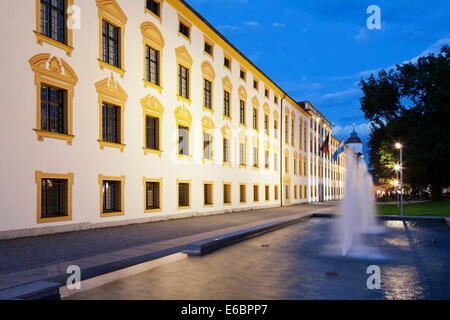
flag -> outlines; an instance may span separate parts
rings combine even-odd
[[[327,138],[326,138],[321,147],[320,150],[323,154],[328,154],[329,150],[329,138],[330,134],[328,134]]]
[[[344,140],[342,141],[341,142],[338,147],[334,153],[332,157],[335,162],[337,161],[339,154],[341,154],[344,150]]]

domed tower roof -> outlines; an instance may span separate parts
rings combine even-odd
[[[357,131],[356,133],[355,129],[354,127],[350,137],[346,140],[345,144],[349,144],[356,143],[362,144],[362,142],[358,136],[357,135]]]

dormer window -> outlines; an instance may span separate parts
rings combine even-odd
[[[161,17],[161,6],[159,2],[154,0],[147,0],[147,6],[146,6],[148,10],[152,12],[152,13],[158,17]]]

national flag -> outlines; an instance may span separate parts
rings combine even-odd
[[[339,154],[341,154],[344,150],[344,139],[339,145],[337,149],[334,153],[332,157],[335,162],[337,161]]]
[[[326,138],[321,147],[320,150],[323,154],[328,154],[329,150],[329,138],[330,134],[328,134],[327,138]]]

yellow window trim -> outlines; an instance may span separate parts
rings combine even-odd
[[[163,178],[155,179],[143,177],[143,181],[144,195],[143,199],[144,201],[144,213],[161,212],[162,210],[162,190],[163,182],[162,184]],[[148,182],[154,182],[159,183],[160,187],[159,193],[160,195],[160,199],[159,203],[160,207],[159,209],[155,209],[147,210],[146,207],[146,183]]]
[[[214,70],[212,66],[209,62],[205,61],[204,61],[201,66],[202,72],[202,78],[203,100],[202,102],[203,110],[206,111],[213,113],[214,111],[214,103],[213,105],[214,99],[214,86],[215,74]],[[206,107],[204,104],[205,100],[205,96],[204,87],[205,80],[209,81],[211,84],[211,108]]]
[[[157,97],[150,95],[148,95],[141,99],[141,105],[143,113],[143,145],[144,155],[147,155],[148,153],[157,154],[161,159],[162,151],[162,145],[161,141],[162,137],[162,116],[164,112],[164,108],[161,103]],[[146,143],[146,116],[151,116],[159,119],[159,146],[160,150],[149,149],[145,147]]]
[[[270,202],[270,186],[269,184],[265,184],[264,187],[264,194],[265,202]],[[266,190],[268,190],[268,201],[266,198]]]
[[[36,35],[36,40],[39,45],[43,45],[44,42],[51,45],[63,50],[70,57],[74,49],[73,46],[73,30],[67,26],[67,22],[72,20],[72,14],[71,10],[67,10],[73,5],[73,0],[67,0],[65,4],[65,9],[63,10],[67,13],[65,24],[65,30],[67,38],[67,44],[62,43],[46,36],[40,33],[41,28],[40,24],[41,16],[40,17],[41,12],[40,7],[41,9],[41,0],[36,0],[36,31],[34,31],[35,37]]]
[[[192,23],[187,19],[178,13],[178,36],[180,36],[185,39],[190,43],[191,43],[192,25]],[[179,31],[179,24],[182,23],[189,28],[189,37],[186,36]]]
[[[189,209],[191,208],[191,184],[192,180],[182,180],[178,179],[176,180],[177,184],[177,208],[178,210]],[[189,206],[180,207],[179,204],[179,184],[181,183],[185,183],[189,185]]]
[[[214,147],[214,132],[215,126],[213,120],[209,117],[205,116],[201,119],[202,127],[202,155],[203,163],[210,162],[214,162],[214,150],[213,145]],[[210,135],[211,139],[210,147],[211,153],[211,159],[205,157],[204,151],[204,137],[205,133]]]
[[[101,70],[107,68],[115,72],[119,73],[120,76],[123,77],[125,72],[124,65],[125,58],[124,54],[125,40],[124,33],[125,35],[125,25],[128,19],[127,17],[118,4],[115,0],[96,0],[96,4],[98,8],[99,28],[99,65]],[[120,67],[118,68],[109,64],[103,60],[103,48],[102,43],[103,41],[102,22],[104,20],[118,28],[120,28]]]
[[[207,43],[211,48],[211,54],[210,54],[203,50],[204,55],[210,57],[213,61],[214,59],[214,55],[215,43],[211,40],[205,35],[204,36],[204,43]]]
[[[231,72],[232,72],[232,62],[233,60],[231,56],[224,51],[223,52],[224,54],[223,67],[227,70]],[[229,60],[230,63],[230,67],[227,67],[225,64],[225,58]]]
[[[55,57],[51,58],[49,53],[43,53],[33,56],[29,61],[30,66],[34,74],[34,81],[36,88],[36,132],[38,141],[42,141],[44,137],[60,139],[67,141],[67,144],[71,145],[74,137],[72,129],[73,123],[73,103],[74,87],[78,80],[77,76],[71,67],[63,59],[59,59]],[[67,134],[60,134],[43,131],[41,127],[41,85],[43,84],[53,86],[67,91],[66,111],[67,113]]]
[[[191,146],[191,130],[192,116],[189,110],[183,105],[177,108],[174,112],[176,121],[176,126],[177,134],[176,139],[177,147],[176,151],[178,158],[192,159],[192,155],[183,155],[179,154],[179,143],[178,139],[179,135],[178,129],[179,131],[179,126],[183,126],[188,128],[189,132],[189,153],[193,152],[192,151]]]
[[[144,12],[149,14],[153,16],[155,18],[162,24],[162,17],[158,16],[148,9],[147,10],[146,1],[144,1],[144,6],[145,10]],[[154,0],[154,1],[159,3],[160,5],[160,13],[162,16],[162,12],[164,1],[164,0]]]
[[[36,213],[37,223],[41,223],[63,221],[67,221],[72,220],[72,187],[74,180],[74,174],[71,172],[67,174],[44,173],[41,171],[35,171],[35,180],[37,187],[37,192]],[[42,193],[41,195],[42,189],[42,179],[67,179],[67,210],[68,215],[64,217],[45,218],[41,218],[42,214],[41,209],[42,208],[41,203]]]
[[[274,186],[274,201],[278,201],[279,199],[279,186],[280,185],[276,184]]]
[[[247,184],[245,183],[239,183],[239,203],[242,204],[246,204],[247,202]],[[242,185],[244,188],[244,199],[246,200],[242,201],[241,200],[241,189]]]
[[[202,185],[203,199],[203,206],[204,208],[209,207],[214,207],[214,181],[202,181]],[[206,185],[211,185],[212,187],[211,194],[212,204],[206,205],[204,202],[204,186]]]
[[[163,71],[162,73],[163,66],[162,61],[163,53],[163,49],[165,45],[164,39],[161,33],[157,27],[153,23],[149,22],[145,22],[140,25],[141,32],[143,39],[143,78],[144,88],[149,87],[153,88],[157,90],[161,93],[163,88],[161,87]],[[157,85],[147,80],[146,79],[146,45],[159,52],[159,84],[161,85]],[[162,0],[161,5],[163,1]]]
[[[232,146],[231,147],[232,139],[232,131],[228,123],[226,123],[222,128],[221,130],[223,139],[227,139],[229,143],[228,155],[228,159],[232,160],[231,156]],[[229,162],[223,162],[223,165],[231,167],[232,165],[231,161],[227,161]]]
[[[192,80],[191,73],[191,68],[193,61],[192,57],[191,56],[187,50],[185,46],[181,46],[177,48],[176,47],[175,51],[177,67],[176,69],[177,75],[176,79],[177,85],[177,93],[176,91],[178,101],[183,101],[189,104],[190,105],[191,104],[191,100],[186,98],[179,95],[180,90],[179,85],[179,67],[180,65],[187,69],[189,74],[188,81],[189,81],[188,86],[188,94],[190,98],[191,96],[191,84]]]
[[[259,186],[261,185],[257,184],[253,184],[253,203],[257,203],[260,202],[260,193]],[[254,194],[255,189],[254,188],[256,185],[258,193],[256,194],[257,196],[257,200],[255,200],[255,192]]]
[[[239,79],[246,83],[247,81],[247,71],[244,67],[240,66]],[[243,72],[244,76],[244,78],[241,77],[241,71]]]
[[[125,176],[104,176],[100,174],[98,176],[99,187],[100,189],[100,217],[108,217],[124,215],[124,194]],[[108,181],[117,181],[121,182],[121,211],[117,212],[105,213],[103,213],[103,183],[105,180]]]
[[[228,203],[225,202],[225,197],[223,194],[223,205],[228,206],[232,205],[232,182],[223,182],[223,191],[225,190],[225,186],[229,186],[230,188],[230,202]]]
[[[124,140],[124,112],[125,106],[128,96],[124,89],[120,86],[118,82],[114,80],[113,72],[110,78],[106,78],[94,84],[98,95],[99,113],[99,139],[100,149],[104,149],[105,146],[109,147],[118,148],[123,152],[125,147]],[[102,128],[103,124],[102,117],[102,109],[103,103],[107,103],[115,106],[120,107],[121,112],[120,125],[120,143],[115,143],[107,142],[102,140]]]

